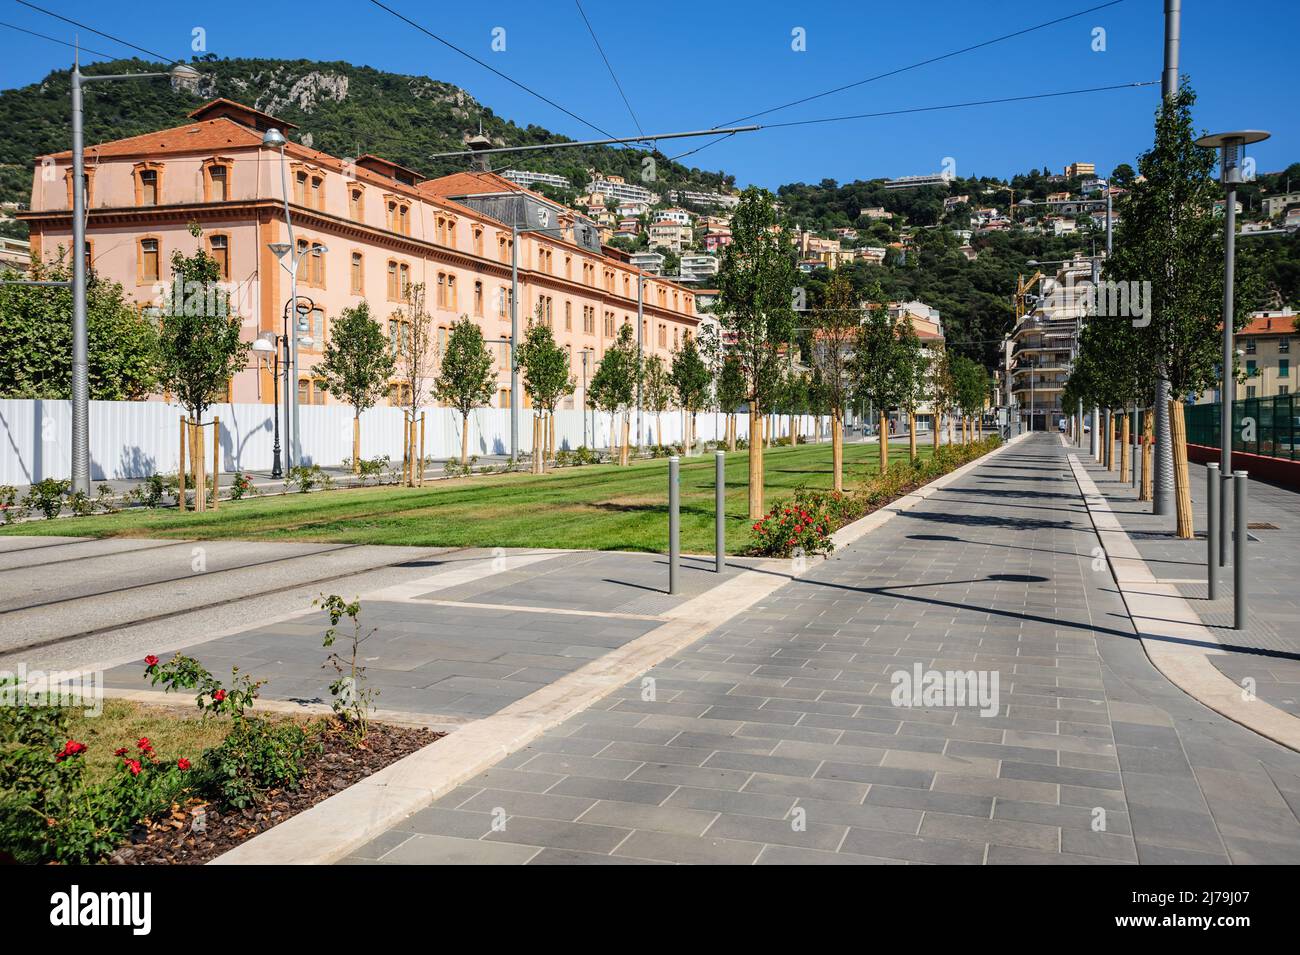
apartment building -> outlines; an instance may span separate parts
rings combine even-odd
[[[538,312],[574,357],[585,351],[599,359],[623,323],[636,322],[639,270],[619,251],[602,247],[596,225],[557,203],[491,173],[459,173],[432,180],[373,154],[349,162],[290,141],[284,149],[294,238],[301,256],[297,288],[309,308],[310,345],[301,350],[298,395],[305,404],[330,402],[311,375],[328,339],[331,319],[364,299],[395,341],[405,325],[404,300],[421,283],[440,345],[453,321],[468,315],[494,344],[510,335],[511,256],[518,231],[519,314],[522,323]],[[263,147],[263,133],[274,126],[291,136],[294,125],[238,103],[218,98],[196,109],[176,128],[89,146],[86,151],[87,258],[98,276],[119,283],[142,310],[155,309],[169,292],[171,255],[204,249],[216,259],[246,340],[282,329],[291,279],[270,246],[288,242],[279,150]],[[20,214],[31,228],[33,256],[50,261],[71,245],[72,156],[65,152],[37,158],[30,211]],[[646,282],[643,335],[651,351],[697,327],[693,290],[656,277]],[[271,371],[252,363],[229,382],[229,401],[271,401]],[[509,406],[507,348],[501,345],[498,358],[499,406]]]
[[[1062,393],[1077,350],[1078,337],[1087,311],[1091,277],[1091,262],[1087,259],[1077,258],[1061,265],[1054,276],[1042,280],[1041,293],[1032,309],[1019,319],[1010,336],[1007,375],[1013,401],[1032,430],[1050,430],[1062,417]]]
[[[683,225],[691,225],[692,221],[692,215],[689,211],[675,207],[656,211],[652,217],[654,222],[671,222]]]
[[[538,184],[543,184],[564,189],[573,189],[573,184],[567,177],[558,174],[511,169],[500,173],[503,178],[518,185],[527,186]]]
[[[1089,162],[1075,162],[1068,165],[1064,168],[1064,174],[1066,178],[1085,177],[1094,177],[1096,173],[1095,163]]]
[[[684,249],[691,246],[693,239],[693,230],[690,225],[685,225],[671,221],[663,221],[650,224],[648,230],[649,244],[650,248],[666,248],[676,253],[680,253]]]
[[[936,173],[905,176],[886,180],[883,187],[888,190],[894,190],[934,186],[947,187],[954,177],[952,173],[946,170]]]
[[[0,237],[0,271],[7,269],[19,271],[26,271],[30,265],[31,247],[30,242],[10,237]]]
[[[1289,206],[1300,205],[1300,192],[1289,192],[1263,198],[1261,205],[1264,215],[1271,219],[1282,215]]]
[[[644,203],[648,206],[654,204],[659,201],[659,196],[647,188],[628,183],[620,176],[609,176],[604,178],[593,178],[587,185],[588,193],[608,195],[618,200],[628,200]]]
[[[1265,398],[1295,393],[1296,389],[1295,377],[1291,373],[1294,363],[1293,345],[1300,341],[1300,333],[1295,326],[1300,315],[1290,308],[1253,312],[1246,326],[1237,333],[1236,341],[1244,380],[1236,383],[1234,401],[1250,398]],[[1220,401],[1220,389],[1210,389],[1197,398],[1196,404],[1212,403]]]
[[[681,281],[690,283],[711,282],[715,280],[719,271],[719,261],[716,256],[707,254],[697,254],[693,255],[682,255],[680,259],[679,276]]]

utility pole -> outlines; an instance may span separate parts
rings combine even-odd
[[[1173,464],[1169,415],[1170,383],[1163,374],[1157,379],[1155,391],[1155,435],[1153,489],[1153,515],[1163,515],[1169,513],[1173,490]],[[1179,84],[1179,65],[1181,0],[1165,0],[1165,25],[1164,68],[1162,76],[1162,98],[1166,103],[1177,95]]]
[[[72,491],[89,493],[88,405],[88,333],[86,295],[85,232],[85,212],[82,81],[78,52],[71,74],[72,140],[73,162],[73,250],[73,344],[71,394],[72,421],[71,426],[71,471]]]
[[[637,329],[636,327],[638,373],[636,387],[637,448],[641,447],[643,434],[642,407],[642,394],[643,328],[644,324],[643,301],[644,277],[638,270],[637,283]]]

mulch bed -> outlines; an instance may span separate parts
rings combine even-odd
[[[358,748],[347,738],[329,730],[323,735],[323,750],[308,763],[306,774],[296,790],[274,790],[262,804],[240,810],[219,811],[197,799],[184,806],[174,806],[171,815],[137,827],[129,844],[117,850],[106,860],[109,864],[132,865],[203,864],[445,735],[425,728],[410,728],[371,723],[364,748]]]

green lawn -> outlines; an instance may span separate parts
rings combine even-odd
[[[513,474],[440,481],[420,489],[381,487],[297,494],[222,503],[217,513],[179,513],[172,508],[54,521],[34,521],[1,529],[0,533],[282,541],[310,541],[423,546],[487,546],[662,551],[667,549],[667,460],[639,461],[626,468],[598,465],[559,469],[543,476]],[[714,460],[710,453],[681,460],[681,540],[685,553],[713,552]],[[767,506],[799,487],[830,488],[831,446],[827,444],[765,450]],[[747,496],[748,453],[739,452],[727,455],[727,540],[729,552],[741,552],[750,542]],[[845,486],[850,489],[877,470],[877,445],[845,444]],[[891,461],[906,461],[907,447],[891,447]],[[921,443],[920,454],[930,455],[930,443]]]

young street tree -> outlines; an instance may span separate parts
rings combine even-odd
[[[793,341],[795,322],[793,295],[796,278],[795,254],[788,230],[781,230],[771,193],[752,186],[744,191],[732,218],[732,243],[726,247],[718,278],[719,293],[715,310],[730,341],[729,352],[738,359],[747,389],[750,421],[749,463],[749,518],[760,519],[764,510],[762,427],[763,415],[772,409],[772,399],[779,385],[784,359],[783,350]]]
[[[649,355],[644,358],[643,365],[644,369],[642,389],[642,406],[644,411],[655,417],[655,444],[662,447],[665,443],[663,436],[662,415],[670,406],[673,394],[669,373],[663,358],[658,355]]]
[[[858,395],[867,399],[877,410],[879,437],[879,472],[885,474],[888,468],[888,412],[900,406],[912,386],[912,375],[920,345],[910,321],[896,322],[881,299],[882,293],[877,285],[868,297],[870,302],[866,315],[858,329],[852,359],[852,375]]]
[[[973,421],[982,414],[985,400],[989,392],[989,380],[987,370],[977,362],[964,356],[955,356],[951,361],[956,403],[963,416],[963,443],[969,443],[975,436]]]
[[[725,417],[727,450],[734,453],[736,445],[736,410],[745,402],[747,392],[743,370],[739,358],[733,355],[725,355],[721,361],[716,392],[716,400],[719,410]]]
[[[909,458],[914,462],[917,458],[917,410],[928,397],[931,354],[920,343],[910,322],[905,322],[904,336],[916,339],[915,346],[909,343],[907,347],[903,370],[903,388],[899,404],[900,409],[907,415],[909,436]]]
[[[458,411],[461,417],[462,433],[460,464],[468,465],[469,431],[469,416],[474,409],[488,404],[496,391],[497,375],[493,368],[494,358],[487,349],[481,329],[465,315],[451,326],[437,377],[434,383],[434,393],[437,398]]]
[[[1149,324],[1141,329],[1141,348],[1155,375],[1167,379],[1170,386],[1169,415],[1172,443],[1177,537],[1193,537],[1192,503],[1189,484],[1183,398],[1215,385],[1220,354],[1223,289],[1223,217],[1215,213],[1214,202],[1222,193],[1213,176],[1214,151],[1195,146],[1191,110],[1196,95],[1185,83],[1176,94],[1163,102],[1156,118],[1154,145],[1139,158],[1138,171],[1144,181],[1135,180],[1120,208],[1121,221],[1113,254],[1105,265],[1105,278],[1131,283],[1130,290],[1149,282]],[[1239,273],[1233,325],[1238,329],[1244,325],[1257,296],[1252,279]],[[1098,317],[1093,322],[1133,321],[1128,316]]]
[[[372,318],[367,301],[362,300],[358,305],[344,309],[331,324],[329,339],[321,363],[313,370],[321,379],[322,388],[354,408],[352,465],[354,473],[359,472],[361,460],[361,413],[376,404],[386,393],[395,365],[395,358],[381,326]]]
[[[683,413],[683,454],[690,455],[695,444],[696,413],[708,406],[712,381],[710,370],[693,337],[688,336],[673,356],[669,375],[671,387],[679,407]]]
[[[616,342],[606,350],[597,367],[588,388],[588,402],[594,409],[611,415],[611,445],[617,444],[619,451],[619,464],[628,464],[629,422],[629,411],[635,399],[636,385],[640,377],[640,367],[632,326],[625,322],[620,328]],[[615,441],[616,418],[620,411],[623,416],[621,441]]]
[[[934,431],[932,437],[934,449],[938,449],[941,444],[942,419],[948,410],[955,406],[956,394],[952,365],[953,355],[941,344],[931,357],[930,368],[926,379],[929,399],[934,410]],[[948,425],[948,442],[952,443],[952,422],[949,416]]]
[[[159,330],[160,386],[185,407],[192,422],[198,422],[217,397],[225,393],[230,379],[244,368],[251,344],[240,340],[241,318],[230,310],[228,294],[220,286],[221,268],[216,260],[201,249],[188,258],[178,251],[172,255],[173,292],[163,307]]]
[[[555,446],[554,412],[560,400],[574,391],[575,387],[570,371],[569,353],[556,343],[550,325],[545,322],[540,303],[536,314],[530,321],[523,341],[516,350],[516,360],[523,373],[523,383],[525,391],[539,415],[544,415],[538,426],[538,438],[534,448],[534,456],[539,468],[554,455]]]
[[[836,272],[826,287],[820,303],[813,314],[812,362],[816,373],[819,393],[829,413],[832,445],[833,490],[843,491],[843,426],[845,411],[851,399],[850,363],[862,313],[852,283],[845,273]]]
[[[430,315],[426,308],[425,286],[422,282],[409,285],[403,295],[403,304],[392,313],[389,321],[397,326],[394,344],[396,377],[401,384],[409,414],[406,435],[406,482],[412,485],[423,478],[424,461],[417,462],[416,421],[417,414],[428,398],[436,351],[436,344]]]

